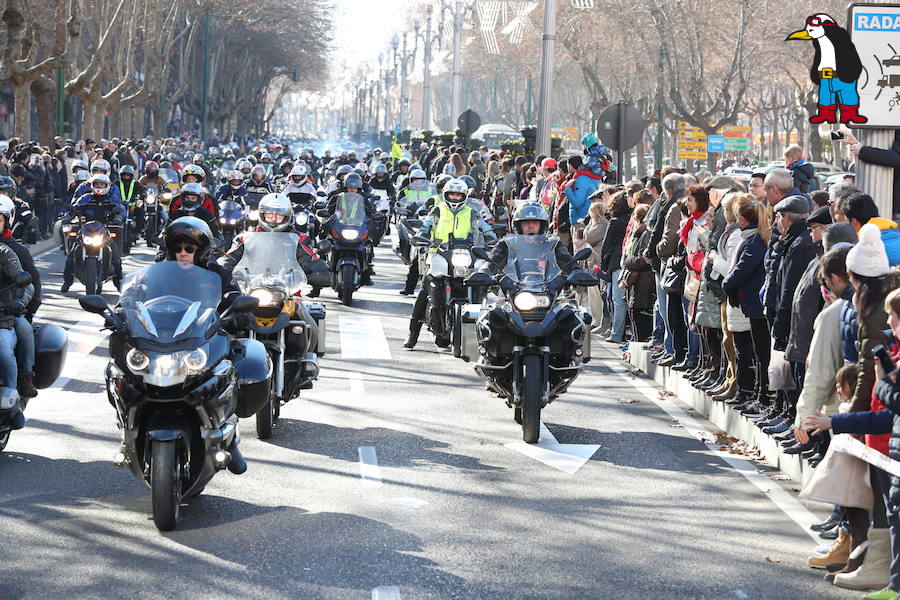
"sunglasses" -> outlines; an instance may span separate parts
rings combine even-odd
[[[182,253],[182,252],[190,254],[194,254],[198,248],[194,245],[182,244],[176,244],[174,247],[174,252],[177,253]]]
[[[820,18],[815,16],[807,17],[806,24],[811,26],[816,27],[828,25],[833,25],[835,24],[829,21],[825,21]]]

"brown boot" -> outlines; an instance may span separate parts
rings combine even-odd
[[[830,565],[838,564],[843,565],[848,562],[851,551],[851,536],[845,532],[843,528],[839,528],[838,533],[838,537],[827,554],[810,556],[807,560],[807,565],[813,568],[820,569],[825,569]]]

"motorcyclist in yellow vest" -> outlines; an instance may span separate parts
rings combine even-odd
[[[464,239],[479,233],[486,240],[495,240],[496,236],[491,226],[482,219],[478,212],[472,209],[467,202],[467,184],[459,179],[452,179],[444,185],[442,194],[429,214],[424,220],[418,235],[440,243],[448,241],[451,236],[455,239]],[[404,344],[404,348],[411,349],[416,345],[426,312],[430,294],[443,293],[443,289],[438,289],[434,284],[430,275],[426,274],[412,311],[409,336]],[[435,339],[435,344],[441,348],[449,347],[450,339]]]

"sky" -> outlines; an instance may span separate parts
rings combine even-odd
[[[394,32],[400,32],[405,25],[406,9],[415,4],[415,0],[333,0],[335,8],[334,23],[335,24],[332,60],[334,70],[338,69],[345,60],[351,69],[367,61],[377,63],[378,54],[388,47],[390,39]]]

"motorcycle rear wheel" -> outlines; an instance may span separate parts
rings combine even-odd
[[[354,280],[354,265],[346,264],[341,267],[341,280],[340,278],[341,287],[340,298],[342,303],[346,306],[352,306],[352,297],[354,289],[353,278]]]
[[[181,495],[181,465],[178,457],[177,444],[173,441],[158,442],[153,441],[151,452],[151,472],[150,481],[151,487],[153,520],[159,531],[170,531],[175,529],[179,515]]]
[[[11,432],[12,431],[8,430],[0,434],[0,453],[4,450],[7,445],[10,438]]]
[[[527,443],[535,443],[539,441],[540,429],[541,397],[543,374],[542,357],[535,355],[527,355],[524,357],[523,390],[521,420],[523,436],[523,441]]]

